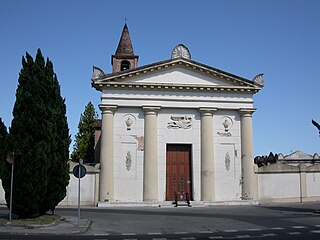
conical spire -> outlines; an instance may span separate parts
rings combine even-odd
[[[129,31],[126,22],[125,24],[122,33],[117,49],[115,53],[115,55],[134,55],[134,53],[131,40],[130,37]]]
[[[119,43],[116,51],[114,55],[112,55],[111,59],[112,69],[113,73],[127,70],[135,68],[137,65],[139,56],[135,55],[133,49],[128,28],[126,23],[125,23]]]

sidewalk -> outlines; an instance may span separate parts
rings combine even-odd
[[[80,226],[78,226],[78,218],[69,216],[67,217],[61,217],[61,219],[55,223],[50,225],[34,225],[22,226],[12,225],[8,222],[6,225],[0,225],[0,235],[5,234],[11,234],[32,235],[37,234],[37,235],[41,234],[46,235],[77,235],[82,234],[86,232],[90,226],[92,222],[90,219],[80,219]]]

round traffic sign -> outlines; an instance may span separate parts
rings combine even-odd
[[[79,178],[79,167],[80,169],[80,178],[83,178],[86,174],[86,169],[84,165],[80,164],[78,165],[76,165],[73,169],[73,175],[77,178]]]

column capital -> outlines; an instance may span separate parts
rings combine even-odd
[[[102,112],[102,114],[109,113],[115,114],[113,113],[116,111],[117,107],[117,105],[107,105],[101,104],[100,103],[99,108]]]
[[[219,109],[215,108],[209,108],[201,107],[200,106],[199,111],[201,114],[205,114],[214,115],[212,114],[218,110]]]
[[[241,108],[240,110],[239,108],[239,113],[243,116],[249,116],[247,115],[251,116],[252,116],[252,115],[256,110],[256,108]]]
[[[161,108],[160,106],[142,106],[142,110],[146,113],[144,114],[157,114],[157,112],[159,112]]]

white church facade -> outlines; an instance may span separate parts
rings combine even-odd
[[[99,107],[102,114],[100,156],[99,202],[159,202],[172,201],[177,197],[182,200],[187,197],[191,200],[207,202],[243,200],[256,200],[258,196],[258,178],[255,173],[256,169],[253,159],[253,140],[252,117],[255,110],[253,103],[253,95],[263,87],[263,79],[261,74],[250,80],[220,70],[192,60],[188,48],[180,44],[173,49],[170,59],[143,66],[137,66],[138,56],[134,54],[128,28],[125,24],[116,52],[112,57],[113,73],[105,74],[100,68],[94,68],[92,86],[101,93],[101,103]]]

